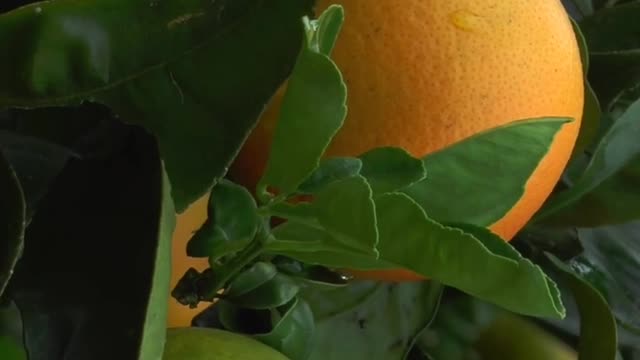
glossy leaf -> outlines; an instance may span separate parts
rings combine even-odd
[[[158,213],[157,228],[157,243],[155,251],[155,261],[153,265],[153,272],[146,312],[139,354],[139,359],[154,359],[161,358],[163,353],[166,334],[168,306],[168,295],[170,291],[172,237],[175,227],[176,217],[167,174],[163,168],[162,173],[161,188],[158,195],[160,209]]]
[[[607,303],[601,294],[586,281],[584,280],[569,267],[552,255],[548,253],[548,258],[560,272],[563,280],[574,295],[580,314],[580,341],[579,348],[580,360],[616,360],[617,345],[616,323]]]
[[[640,115],[640,99],[631,106],[627,110],[609,129],[600,141],[584,172],[569,190],[559,193],[550,198],[544,207],[533,220],[538,221],[577,201],[583,196],[594,189],[630,163],[636,156],[640,155],[640,144],[637,140],[637,134],[640,129],[640,122],[636,121]]]
[[[3,354],[2,360],[27,360],[27,353],[24,347],[24,342],[22,320],[19,309],[16,306],[12,301],[4,301],[0,306],[0,354]]]
[[[274,135],[266,170],[258,185],[258,196],[264,200],[268,186],[274,187],[281,194],[291,194],[309,177],[318,166],[323,153],[333,137],[342,126],[346,113],[346,88],[339,70],[327,55],[315,51],[305,43],[287,85]]]
[[[424,179],[402,191],[408,195],[427,211],[433,219],[443,222],[460,222],[483,226],[488,226],[504,216],[523,195],[526,182],[548,151],[549,147],[555,136],[567,119],[534,119],[523,121],[519,121],[478,134],[435,153],[423,158],[428,176]]]
[[[213,189],[209,198],[208,219],[200,229],[196,232],[187,245],[187,255],[194,257],[209,257],[213,261],[225,255],[241,250],[255,237],[260,221],[256,212],[257,206],[250,192],[245,188],[226,180],[221,180]]]
[[[173,2],[151,1],[142,2],[98,0],[80,4],[72,0],[62,0],[53,2],[38,2],[0,15],[0,54],[11,54],[10,58],[4,57],[0,69],[0,107],[14,106],[27,107],[75,104],[89,99],[108,105],[126,122],[142,125],[158,137],[160,147],[172,185],[172,194],[179,212],[202,195],[222,176],[269,99],[290,72],[300,47],[304,33],[299,19],[310,11],[311,1],[277,0],[273,1],[243,0],[200,1],[192,0]]]
[[[273,264],[266,262],[257,262],[248,269],[236,276],[224,293],[228,297],[240,296],[252,291],[274,278],[278,272],[277,268]]]
[[[363,165],[360,174],[366,178],[371,187],[374,194],[378,194],[392,192],[412,185],[425,178],[426,174],[425,166],[422,161],[413,157],[404,150],[399,148],[384,147],[372,150],[360,156]]]
[[[242,294],[226,294],[229,301],[240,307],[254,309],[268,309],[282,306],[292,301],[299,291],[299,285],[292,279],[286,275],[282,274],[276,274],[275,276],[253,289]]]
[[[305,292],[304,297],[310,304],[316,319],[316,338],[310,360],[340,360],[344,359],[363,360],[403,360],[409,352],[417,335],[429,324],[435,315],[439,305],[442,286],[434,281],[393,284],[362,282],[355,282],[345,288],[328,290],[321,288],[311,288]]]
[[[6,287],[13,274],[16,265],[22,252],[23,246],[25,227],[26,207],[24,197],[20,183],[12,167],[4,156],[0,147],[0,200],[0,242],[0,246],[5,250],[0,253],[0,297],[1,299]]]
[[[362,161],[357,158],[349,158],[341,157],[339,158],[329,158],[322,161],[317,169],[299,186],[298,191],[306,194],[315,193],[333,181],[342,180],[359,174],[362,167]]]

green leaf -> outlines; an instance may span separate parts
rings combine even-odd
[[[310,47],[322,54],[330,56],[336,42],[344,20],[344,10],[342,6],[333,4],[328,7],[320,16],[317,20],[311,21],[312,25],[315,29],[310,42]]]
[[[255,236],[261,219],[257,215],[257,206],[250,192],[245,188],[226,180],[221,180],[213,189],[209,198],[208,219],[189,241],[187,245],[187,255],[194,257],[209,257],[212,262],[223,256],[242,250]]]
[[[5,158],[2,151],[0,151],[0,200],[0,242],[0,246],[5,250],[0,253],[0,299],[2,297],[23,249],[24,243],[25,222],[26,210],[25,200],[20,183],[13,169],[9,163]]]
[[[542,158],[546,155],[555,136],[567,119],[557,119],[545,118],[519,121],[481,133],[423,158],[428,174],[427,178],[401,191],[408,195],[429,212],[430,216],[441,222],[460,222],[483,226],[489,226],[504,216],[523,195],[526,182],[537,167]]]
[[[286,305],[279,309],[272,310],[272,319],[278,319],[274,323],[271,332],[264,334],[257,334],[252,337],[278,350],[292,360],[306,360],[309,356],[314,339],[315,325],[312,311],[307,302],[300,298],[296,298]]]
[[[346,246],[358,249],[369,253],[376,254],[375,248],[378,241],[378,235],[376,223],[375,205],[372,196],[372,189],[362,175],[349,178],[331,183],[317,193],[312,205],[318,224],[324,229],[331,233]]]
[[[318,166],[323,153],[333,137],[342,126],[346,113],[346,88],[339,70],[329,57],[304,46],[300,54],[287,86],[275,131],[266,170],[258,185],[257,195],[264,200],[269,186],[275,187],[279,194],[287,195],[293,193]]]
[[[362,167],[362,161],[357,158],[337,157],[323,160],[318,168],[299,186],[298,191],[307,194],[315,193],[333,181],[342,180],[359,174]]]
[[[392,192],[411,185],[425,178],[426,174],[425,166],[422,161],[411,156],[408,152],[399,148],[384,147],[372,150],[360,156],[363,165],[360,174],[366,178],[370,185],[374,194],[378,194]]]
[[[299,291],[299,285],[292,279],[288,276],[283,274],[277,273],[274,277],[270,279],[253,289],[241,294],[225,294],[229,301],[240,307],[254,309],[268,309],[282,306],[292,301]]]
[[[385,194],[376,199],[376,204],[380,239],[378,247],[381,259],[402,268],[406,268],[424,276],[435,279],[486,301],[491,302],[512,311],[527,315],[557,318],[564,316],[564,310],[554,283],[544,274],[540,268],[518,254],[510,245],[488,231],[479,227],[465,226],[464,231],[457,228],[443,226],[430,219],[421,207],[404,194]],[[402,246],[398,246],[398,241],[402,241]]]
[[[443,287],[435,281],[394,284],[363,282],[355,282],[344,288],[328,290],[321,288],[311,288],[305,292],[304,297],[310,304],[316,319],[316,336],[310,360],[340,360],[344,359],[363,360],[401,360],[405,358],[418,334],[431,322],[437,311]]]
[[[640,153],[640,144],[637,140],[637,134],[640,129],[640,123],[636,120],[640,115],[640,99],[631,106],[627,110],[609,129],[600,141],[584,172],[569,189],[552,196],[546,204],[535,217],[533,221],[539,221],[575,202],[626,166]]]
[[[158,226],[157,235],[158,240],[155,252],[155,262],[153,266],[153,272],[150,293],[148,301],[139,355],[140,359],[158,359],[162,357],[166,335],[168,306],[168,296],[170,289],[172,238],[175,227],[175,214],[168,177],[163,168],[162,175],[162,185],[158,197],[161,203],[157,222]]]
[[[272,264],[267,262],[257,262],[248,269],[241,273],[234,279],[226,290],[225,295],[229,297],[240,296],[254,290],[274,278],[278,272],[276,267]]]
[[[112,108],[125,122],[141,125],[157,136],[172,186],[172,194],[179,212],[204,194],[221,178],[269,99],[289,74],[299,51],[303,36],[300,18],[311,11],[311,0],[225,0],[213,1],[191,0],[172,2],[155,1],[97,0],[80,4],[73,0],[61,0],[53,2],[37,2],[0,15],[0,53],[11,54],[11,58],[4,57],[0,67],[0,107],[31,107],[77,104],[85,100],[100,102]]]
[[[551,254],[547,254],[548,258],[562,274],[562,278],[574,295],[580,314],[580,321],[581,325],[579,350],[580,360],[616,360],[617,340],[616,323],[606,301],[599,292],[577,274],[573,270]]]

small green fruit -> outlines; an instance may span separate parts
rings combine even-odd
[[[290,360],[282,354],[270,347],[256,340],[244,335],[216,329],[189,327],[182,328],[168,328],[163,360],[254,360],[258,359],[263,360]]]

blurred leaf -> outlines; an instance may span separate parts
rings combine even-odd
[[[330,56],[338,37],[344,21],[344,9],[339,5],[333,4],[328,7],[318,18],[317,20],[312,20],[311,22],[314,29],[312,38],[310,42],[310,47],[322,54]]]
[[[201,228],[197,231],[187,244],[187,255],[194,257],[209,257],[212,262],[223,256],[242,250],[255,237],[260,221],[256,212],[257,206],[250,192],[245,188],[226,180],[221,180],[213,189],[209,199],[208,218]]]
[[[12,165],[20,182],[25,199],[27,221],[33,214],[39,201],[47,192],[51,184],[63,169],[69,159],[76,157],[69,149],[29,136],[20,135],[0,130],[0,151],[4,152],[7,159]]]
[[[272,310],[273,328],[269,333],[263,334],[255,334],[254,338],[280,351],[292,360],[305,360],[309,358],[314,340],[315,324],[312,311],[307,302],[302,299],[296,298],[280,309],[276,309]],[[277,321],[274,321],[274,314]]]
[[[321,157],[333,137],[342,126],[346,113],[346,86],[338,69],[328,56],[313,49],[307,41],[300,53],[292,74],[288,81],[272,143],[266,169],[258,185],[257,194],[264,201],[268,186],[272,186],[281,194],[287,195],[293,193],[313,172],[319,165]],[[342,11],[332,11],[329,16],[338,20]],[[340,23],[327,20],[322,23],[328,26],[336,26]],[[337,37],[337,29],[330,34]]]
[[[622,92],[626,89],[634,87],[640,83],[640,39],[637,35],[640,30],[640,25],[636,20],[640,15],[640,3],[633,2],[603,9],[581,20],[580,27],[587,41],[590,53],[590,65],[589,78],[604,109],[608,111],[611,102]]]
[[[423,158],[428,177],[402,191],[407,194],[425,209],[433,219],[443,222],[457,221],[481,226],[488,226],[504,216],[523,195],[526,182],[547,152],[556,134],[568,119],[550,119],[545,118],[519,121],[481,133]],[[496,153],[505,155],[496,158]]]
[[[34,107],[71,104],[91,100],[106,104],[127,122],[143,125],[158,137],[159,145],[172,185],[172,194],[179,212],[202,195],[221,177],[271,96],[289,74],[300,48],[303,33],[300,18],[310,11],[311,1],[281,0],[270,1],[250,0],[226,0],[214,1],[190,0],[174,2],[153,1],[97,0],[80,4],[72,0],[61,0],[52,2],[39,2],[0,15],[0,53],[11,54],[11,58],[3,58],[0,70],[0,107]]]
[[[614,175],[605,180],[591,191],[586,194],[573,204],[569,205],[541,220],[542,224],[557,226],[595,227],[621,224],[640,219],[640,182],[640,156],[638,156]]]
[[[243,294],[226,294],[225,299],[232,302],[236,305],[244,308],[257,309],[268,309],[282,306],[293,300],[299,291],[299,287],[297,283],[287,275],[281,274],[277,274],[259,286]]]
[[[264,262],[257,262],[248,269],[241,273],[234,279],[224,293],[228,297],[241,296],[259,287],[274,278],[278,272],[277,268],[272,263]]]
[[[359,174],[362,167],[362,160],[355,158],[338,157],[340,158],[331,158],[325,159],[321,162],[319,167],[299,186],[298,191],[307,194],[316,192],[332,182],[345,179]]]
[[[25,201],[21,185],[16,174],[10,164],[4,156],[2,149],[0,147],[0,200],[0,242],[0,247],[4,249],[0,254],[0,299],[2,299],[5,290],[13,274],[16,265],[22,252],[24,239],[26,208]]]
[[[640,122],[636,121],[640,114],[640,100],[638,100],[612,125],[600,141],[584,172],[569,189],[553,195],[535,217],[533,221],[540,221],[569,205],[576,202],[583,196],[594,189],[623,168],[640,153],[640,144],[637,140],[637,134],[640,129]]]
[[[425,178],[426,172],[424,163],[420,160],[413,157],[404,150],[399,148],[384,147],[372,150],[360,156],[363,166],[360,174],[365,177],[369,183],[374,194],[379,194],[396,191],[411,185]]]
[[[153,331],[165,315],[167,296],[160,296],[162,284],[154,283],[154,272],[158,270],[155,281],[162,282],[162,269],[156,269],[158,252],[162,252],[162,243],[159,238],[167,235],[169,223],[160,223],[163,212],[171,211],[163,205],[162,169],[155,141],[143,129],[136,129],[125,150],[107,159],[73,160],[57,178],[41,203],[26,232],[24,252],[7,293],[16,303],[22,313],[25,343],[30,360],[78,360],[125,359],[138,357],[146,336],[154,337]],[[160,343],[154,342],[143,350],[153,352]]]
[[[573,270],[551,254],[548,254],[548,258],[560,272],[562,279],[574,295],[580,314],[580,341],[579,348],[580,360],[615,360],[617,349],[617,342],[616,323],[607,303],[600,293],[586,281],[576,274]]]
[[[604,297],[612,309],[617,322],[620,327],[634,334],[636,338],[636,344],[640,343],[640,284],[640,223],[636,222],[617,226],[588,229],[579,229],[579,235],[585,249],[585,253],[570,262],[571,267],[583,278],[595,287]]]
[[[436,281],[389,284],[365,282],[355,282],[347,287],[329,290],[311,288],[306,291],[304,297],[310,303],[317,322],[315,339],[310,360],[341,360],[345,359],[362,360],[403,360],[410,350],[417,335],[430,323],[438,308],[442,287]]]
[[[27,354],[23,344],[23,335],[22,320],[18,309],[12,301],[6,301],[6,304],[0,301],[0,352],[3,360],[27,360]]]
[[[163,353],[167,327],[168,297],[170,290],[172,238],[175,227],[176,219],[168,177],[163,167],[162,172],[162,188],[159,196],[160,206],[157,223],[157,243],[155,253],[155,261],[153,265],[153,273],[149,297],[146,308],[146,314],[138,359],[160,359]]]

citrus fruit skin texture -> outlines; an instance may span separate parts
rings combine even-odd
[[[569,117],[576,120],[564,125],[555,138],[548,153],[528,180],[523,197],[505,216],[490,226],[491,230],[508,241],[526,224],[552,191],[569,159],[579,131],[584,95],[582,66],[577,41],[568,16],[559,0],[518,1],[462,0],[318,0],[317,15],[333,2],[342,5],[345,11],[345,21],[332,56],[343,74],[348,90],[348,113],[344,125],[330,145],[325,156],[357,156],[375,147],[394,146],[403,148],[416,157],[422,157],[483,131],[518,120],[542,117]],[[272,101],[231,167],[229,178],[253,189],[264,170],[283,92],[282,88]],[[422,278],[406,271],[362,272],[357,276],[384,280],[416,280]]]
[[[171,328],[167,330],[167,336],[163,358],[165,360],[258,360],[290,360],[282,354],[268,346],[247,336],[226,331],[215,329],[188,327],[182,328]]]
[[[193,233],[198,230],[207,219],[208,195],[202,197],[192,204],[182,213],[177,215],[176,224],[172,240],[172,267],[170,285],[171,291],[183,275],[191,266],[201,272],[208,267],[208,260],[206,259],[188,257],[186,253],[186,246]],[[168,317],[167,320],[169,327],[176,327],[189,326],[193,317],[205,308],[205,304],[201,303],[197,308],[191,309],[187,306],[182,305],[168,293],[169,299]]]

